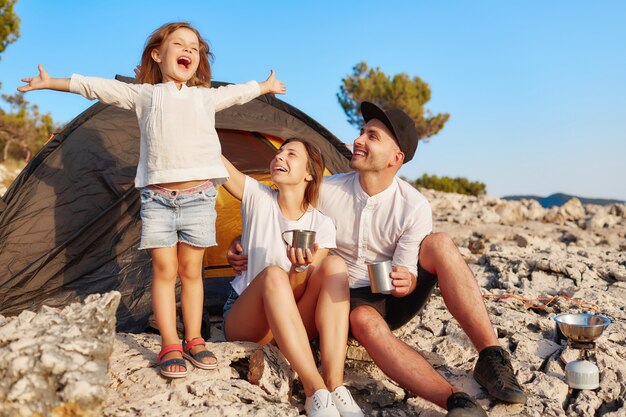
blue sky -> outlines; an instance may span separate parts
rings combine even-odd
[[[165,22],[180,20],[192,22],[210,43],[215,55],[214,79],[233,82],[264,79],[272,67],[286,84],[289,93],[281,98],[312,116],[345,142],[352,142],[358,131],[349,124],[336,98],[342,78],[361,60],[390,74],[401,72],[424,79],[432,88],[431,113],[448,112],[452,116],[442,132],[420,146],[414,159],[403,167],[400,174],[415,179],[424,173],[464,177],[486,183],[489,195],[572,193],[583,196],[626,199],[626,1],[444,1],[247,2],[243,1],[73,1],[18,0],[16,11],[22,20],[20,38],[1,55],[0,72],[3,93],[13,93],[23,77],[34,75],[39,62],[54,76],[67,77],[73,72],[96,76],[132,75],[148,34]],[[60,122],[68,122],[91,104],[81,97],[55,92],[30,92],[26,98]]]

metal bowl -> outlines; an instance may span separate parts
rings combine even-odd
[[[571,341],[578,342],[593,342],[601,335],[606,327],[612,322],[609,318],[599,315],[576,313],[574,314],[560,314],[554,317],[554,319],[563,335]]]

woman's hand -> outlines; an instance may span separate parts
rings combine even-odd
[[[297,249],[288,245],[287,251],[287,255],[292,265],[301,267],[310,265],[313,261],[314,256],[318,249],[318,244],[314,243],[313,251],[306,249],[306,252],[303,252],[301,248]]]
[[[278,94],[286,94],[286,87],[283,82],[275,78],[275,71],[272,69],[269,77],[263,82],[259,83],[261,95],[269,93]]]

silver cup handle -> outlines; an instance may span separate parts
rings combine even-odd
[[[290,246],[290,243],[287,242],[284,236],[285,233],[291,233],[289,232],[293,233],[295,231],[293,230],[288,230],[281,233],[281,235],[282,239],[287,246]]]

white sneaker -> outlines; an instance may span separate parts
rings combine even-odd
[[[349,390],[344,386],[338,386],[331,394],[332,398],[338,410],[341,417],[364,417],[364,413],[355,401],[352,396]]]
[[[334,403],[331,395],[329,391],[325,389],[317,389],[311,397],[307,397],[305,403],[305,411],[308,417],[341,417],[341,416]]]

